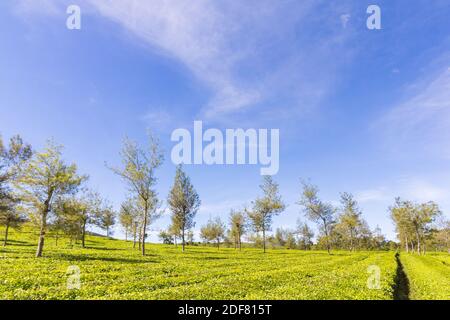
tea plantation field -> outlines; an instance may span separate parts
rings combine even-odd
[[[433,299],[450,300],[450,254],[442,254],[430,253],[424,256],[410,255],[403,254],[401,257],[401,261],[409,280],[409,295],[411,299],[418,299],[422,300]]]
[[[397,275],[397,264],[394,252],[335,252],[331,255],[318,251],[307,252],[295,250],[275,249],[263,254],[259,249],[247,248],[240,252],[233,249],[190,246],[184,254],[179,247],[164,245],[148,245],[147,256],[142,257],[138,251],[132,249],[132,243],[98,237],[89,237],[87,243],[88,248],[84,249],[61,240],[57,247],[53,238],[47,238],[43,259],[34,258],[36,239],[32,235],[13,233],[9,245],[5,248],[0,248],[0,299],[390,299],[394,299]],[[411,294],[413,298],[424,299],[448,298],[449,264],[448,254],[402,258],[407,272],[414,278],[411,282]],[[432,282],[426,282],[430,273]],[[79,270],[79,283],[76,277]]]

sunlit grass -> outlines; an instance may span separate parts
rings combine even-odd
[[[82,249],[78,244],[70,245],[67,240],[60,240],[57,247],[54,238],[48,236],[43,258],[35,259],[36,234],[12,232],[10,245],[0,251],[0,298],[5,299],[392,299],[396,267],[394,252],[355,252],[337,251],[330,255],[321,251],[305,251],[281,249],[270,250],[265,254],[258,249],[248,248],[241,251],[227,248],[216,248],[200,246],[189,246],[183,254],[180,247],[152,244],[147,245],[147,255],[143,258],[138,250],[133,250],[131,242],[88,236],[86,249]],[[69,266],[78,266],[81,272],[81,290],[68,290],[67,285],[68,277],[66,273]],[[369,278],[368,267],[376,265],[380,268],[380,289],[371,289],[366,285]],[[448,265],[434,271],[442,276]]]

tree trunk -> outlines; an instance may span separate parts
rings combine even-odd
[[[9,221],[7,221],[6,226],[6,228],[4,238],[3,246],[5,247],[7,244],[8,239],[9,227],[10,224]]]
[[[185,231],[183,227],[182,234],[182,252],[186,251],[185,250]]]
[[[48,200],[45,204],[45,206],[41,216],[41,222],[39,240],[37,249],[36,253],[36,257],[42,257],[43,250],[44,246],[45,236],[47,225],[47,215],[49,211],[49,210]]]
[[[265,229],[262,230],[263,234],[263,252],[266,253],[266,248],[265,233]]]
[[[144,217],[144,219],[141,231],[141,246],[140,244],[142,255],[145,256],[145,237],[147,221],[146,217]]]
[[[241,243],[241,236],[239,233],[239,250],[241,251],[242,248]]]
[[[138,226],[137,222],[135,222],[134,227],[134,232],[133,230],[134,236],[133,234],[134,239],[133,240],[133,249],[135,249],[136,245],[137,229],[138,229],[137,225]]]
[[[141,236],[141,232],[139,232],[138,246],[138,250],[141,251],[141,243],[142,245]]]
[[[141,240],[142,244],[141,245],[142,255],[145,256],[145,246],[146,234],[148,214],[148,201],[145,201],[144,210],[144,217],[142,225],[141,234]]]
[[[86,227],[86,220],[83,220],[82,231],[82,248],[85,248],[85,243]]]
[[[405,236],[405,242],[406,252],[409,253],[409,248],[408,239],[406,235]]]
[[[421,245],[419,233],[416,231],[417,247],[417,252],[419,256],[421,253]]]
[[[328,226],[325,220],[323,219],[324,228],[326,240],[326,245],[328,254],[330,254],[330,246],[329,241]]]
[[[351,228],[350,233],[350,251],[353,252],[353,231]]]

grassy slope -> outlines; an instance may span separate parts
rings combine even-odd
[[[356,253],[336,252],[331,256],[324,252],[305,252],[294,250],[271,250],[265,255],[258,249],[246,249],[241,252],[230,249],[220,249],[201,247],[189,247],[187,252],[183,254],[179,247],[160,245],[149,245],[147,257],[142,257],[136,250],[132,250],[129,242],[93,237],[89,237],[86,250],[78,247],[70,248],[66,241],[55,247],[54,239],[48,237],[42,260],[33,258],[36,242],[35,234],[14,233],[10,236],[13,241],[6,249],[0,249],[0,298],[5,299],[391,299],[396,266],[393,252],[360,252]],[[367,267],[374,264],[381,268],[381,290],[371,290],[367,288]],[[81,290],[67,290],[67,268],[74,265],[81,269]]]
[[[401,253],[401,261],[409,281],[410,299],[441,299],[450,300],[450,255],[446,253],[428,253],[427,255],[423,256]]]

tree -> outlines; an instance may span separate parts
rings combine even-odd
[[[289,249],[295,249],[297,246],[296,240],[294,234],[295,233],[291,231],[287,231],[286,235],[285,246]]]
[[[435,220],[435,219],[441,215],[441,212],[437,204],[433,202],[418,204],[408,201],[401,201],[398,197],[394,206],[390,208],[392,219],[396,225],[397,232],[400,239],[405,238],[404,242],[406,243],[406,249],[408,252],[408,239],[414,249],[414,244],[418,254],[425,253],[426,250],[425,245],[425,239],[432,233],[431,225]]]
[[[194,243],[194,234],[193,230],[189,230],[187,233],[187,244],[189,245],[193,245]]]
[[[337,229],[341,231],[341,234],[345,241],[349,240],[348,241],[350,251],[353,251],[355,246],[355,241],[358,235],[359,228],[363,225],[363,221],[361,217],[362,213],[359,207],[357,202],[354,198],[352,194],[348,193],[341,193],[341,204],[342,206],[337,227]]]
[[[162,244],[167,244],[169,245],[173,244],[172,235],[168,232],[164,230],[161,230],[159,234],[159,239],[164,243]]]
[[[244,212],[232,210],[230,214],[229,220],[230,228],[230,235],[234,242],[235,250],[238,246],[240,251],[242,247],[242,243],[241,239],[245,232],[246,226],[246,217],[244,213]]]
[[[94,225],[96,224],[100,209],[103,201],[99,193],[91,191],[86,190],[84,195],[78,200],[79,211],[78,212],[81,223],[81,235],[82,247],[85,248],[86,229],[90,225]]]
[[[183,170],[181,166],[178,166],[176,172],[174,183],[170,191],[168,198],[168,205],[172,213],[172,226],[174,233],[177,233],[181,235],[182,245],[182,251],[185,252],[185,235],[187,230],[189,230],[195,226],[194,218],[200,206],[201,202],[198,195],[190,181],[190,179]]]
[[[159,143],[152,135],[149,135],[149,150],[140,149],[136,143],[126,138],[124,141],[121,153],[122,163],[122,168],[112,168],[113,172],[120,176],[128,184],[130,192],[135,195],[142,210],[140,237],[140,246],[142,251],[142,255],[145,255],[145,248],[146,234],[149,223],[151,213],[155,213],[158,208],[157,194],[154,188],[157,181],[155,174],[156,169],[163,163],[163,155],[160,148]]]
[[[271,176],[263,176],[263,183],[259,186],[263,192],[263,197],[257,199],[252,203],[253,205],[251,212],[248,212],[248,216],[252,223],[253,227],[256,232],[262,232],[263,238],[263,251],[266,252],[266,232],[270,231],[272,223],[273,217],[284,211],[285,207],[284,203],[283,203],[279,194],[279,188],[277,183],[273,180]]]
[[[320,225],[320,228],[324,236],[325,244],[329,254],[331,249],[330,242],[330,238],[331,230],[335,222],[334,213],[335,215],[335,210],[331,204],[325,203],[318,198],[318,189],[317,187],[306,182],[302,182],[303,189],[302,191],[301,198],[298,204],[302,206],[306,217],[312,221]]]
[[[9,229],[11,228],[15,229],[19,229],[21,226],[25,221],[25,219],[23,215],[19,213],[15,210],[15,206],[11,206],[10,208],[4,209],[0,209],[0,225],[4,226],[5,228],[3,243],[3,247],[7,245],[8,239]]]
[[[125,239],[127,242],[129,233],[133,236],[134,247],[136,241],[137,233],[139,222],[139,211],[136,205],[136,200],[131,198],[123,202],[119,214],[119,221],[122,227],[125,232]]]
[[[28,160],[32,157],[33,152],[31,146],[23,142],[22,138],[18,135],[11,137],[9,144],[8,149],[4,144],[0,135],[0,195],[4,194],[7,190],[9,186],[8,183],[17,178],[19,174]]]
[[[75,234],[75,236],[81,238],[81,242],[82,248],[85,248],[86,232],[89,225],[97,225],[99,222],[100,212],[103,201],[98,193],[84,189],[82,194],[78,196],[74,196],[60,200],[55,211],[58,220],[54,222],[55,231],[61,230],[69,234]]]
[[[111,227],[115,225],[116,221],[116,214],[111,205],[104,205],[103,208],[102,208],[98,211],[97,224],[100,228],[106,231],[106,237],[110,237],[111,231],[110,232]]]
[[[36,257],[41,257],[43,252],[45,236],[47,229],[47,222],[48,216],[52,209],[55,199],[62,196],[75,193],[82,182],[88,178],[85,176],[80,176],[77,172],[77,168],[75,164],[68,165],[63,162],[61,151],[62,147],[49,142],[43,152],[36,153],[27,164],[21,173],[15,184],[21,193],[21,197],[31,208],[35,210],[40,221],[40,227],[39,240],[36,255]]]
[[[178,227],[173,224],[171,224],[168,229],[168,234],[173,238],[173,242],[177,248],[177,239],[180,238],[181,238],[181,233]]]
[[[5,226],[5,231],[3,245],[7,245],[9,229],[12,228],[19,228],[21,224],[25,221],[25,217],[21,214],[17,212],[17,206],[21,200],[11,191],[11,185],[32,155],[32,150],[30,145],[24,143],[20,136],[15,136],[10,139],[9,146],[8,148],[5,147],[0,135],[0,225]]]
[[[83,230],[83,223],[81,217],[84,210],[84,203],[80,202],[75,196],[71,197],[66,198],[62,197],[56,199],[54,204],[52,210],[54,217],[48,227],[50,231],[55,232],[56,244],[59,236],[59,232],[64,232],[62,233],[70,237],[71,244],[73,240],[77,241],[80,237],[82,238]]]
[[[313,230],[309,227],[307,223],[303,223],[299,220],[297,223],[297,233],[299,236],[299,245],[302,249],[307,250],[311,249],[311,247],[313,243],[312,239],[314,238],[314,234]]]
[[[219,250],[221,241],[225,238],[225,226],[224,224],[219,217],[218,217],[213,220],[208,220],[210,221],[206,225],[202,227],[200,232],[201,238],[205,240],[206,242],[215,241]]]
[[[274,239],[275,245],[277,245],[281,247],[284,247],[286,244],[288,231],[283,229],[284,228],[277,228],[275,232]]]
[[[440,227],[436,232],[434,239],[435,240],[437,249],[442,250],[446,250],[449,254],[450,252],[450,220],[441,219],[440,224],[439,222]]]
[[[424,203],[417,205],[415,209],[412,213],[412,223],[415,232],[417,244],[417,253],[419,254],[423,253],[424,255],[426,251],[425,244],[425,240],[427,236],[431,233],[431,225],[440,214],[441,216],[441,212],[438,205],[431,201],[430,202]]]
[[[402,244],[405,246],[405,251],[409,253],[410,244],[413,238],[413,227],[411,219],[411,212],[413,209],[413,204],[408,201],[403,201],[399,198],[395,198],[395,205],[389,208],[390,212],[390,216],[395,225],[397,236]]]

